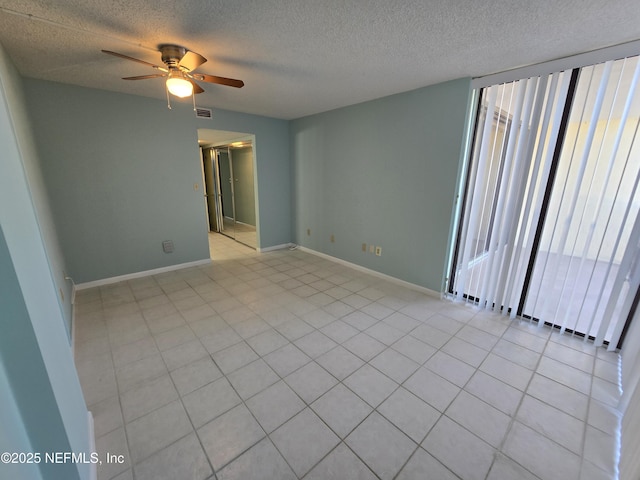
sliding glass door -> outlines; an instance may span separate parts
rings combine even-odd
[[[476,126],[456,251],[448,289],[451,294],[484,307],[500,309],[512,316],[520,315],[595,339],[597,343],[608,341],[615,347],[632,305],[640,280],[638,241],[640,237],[638,180],[640,176],[640,140],[636,139],[640,114],[640,95],[638,89],[640,62],[634,57],[569,71],[487,87],[480,92]]]
[[[524,275],[531,252],[536,226],[541,213],[544,188],[550,175],[556,145],[563,118],[563,111],[572,78],[571,71],[553,75],[527,79],[483,89],[480,96],[479,109],[464,201],[463,221],[460,228],[457,252],[449,286],[451,292],[459,298],[467,298],[483,306],[504,308],[516,315]]]

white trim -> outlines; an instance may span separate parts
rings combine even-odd
[[[117,283],[123,281],[159,274],[181,269],[211,264],[211,259],[204,259],[196,261],[173,265],[165,267],[118,276],[82,283],[76,285],[76,290],[80,290]]]
[[[72,356],[75,358],[75,331],[76,327],[75,310],[75,301],[77,289],[75,284],[70,276],[65,276],[65,280],[70,281],[71,285],[71,297],[70,301],[71,323],[70,339]]]
[[[394,283],[426,294],[437,298],[441,298],[443,297],[442,293],[386,274],[362,266],[324,253],[313,250],[303,246],[298,246],[299,250],[303,251],[346,266],[354,269],[380,278]]]
[[[91,411],[87,411],[88,434],[89,438],[89,453],[97,452],[96,448],[95,435],[94,420]],[[90,471],[89,474],[89,480],[97,480],[97,464],[92,462],[89,466]]]
[[[570,69],[592,65],[616,59],[640,55],[640,40],[634,41],[584,53],[510,70],[472,79],[471,86],[473,89],[480,88],[537,76],[546,75]]]
[[[71,305],[74,305],[75,303],[76,293],[77,291],[75,283],[71,277],[66,277],[71,283],[71,301],[70,299]]]
[[[284,243],[286,244],[282,244],[263,248],[257,248],[258,253],[263,253],[271,251],[280,250],[291,248],[294,244],[290,243]]]
[[[75,362],[75,332],[76,328],[75,313],[75,305],[71,303],[71,333],[70,344],[72,356]]]

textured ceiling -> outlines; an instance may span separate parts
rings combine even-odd
[[[156,46],[163,43],[177,43],[205,56],[209,60],[197,70],[202,73],[241,79],[246,83],[243,89],[203,84],[206,92],[196,97],[198,106],[227,109],[287,119],[295,118],[465,76],[479,76],[640,39],[640,7],[637,0],[495,0],[491,1],[463,0],[251,0],[0,0],[0,41],[23,76],[165,99],[163,80],[123,81],[121,77],[156,73],[149,67],[102,54],[101,49],[112,50],[157,64],[162,62]]]

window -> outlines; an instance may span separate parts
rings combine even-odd
[[[476,125],[469,163],[462,215],[448,288],[450,294],[487,308],[495,308],[514,316],[519,315],[603,342],[609,340],[615,348],[632,308],[640,280],[640,233],[638,180],[640,176],[640,141],[636,138],[640,117],[640,95],[638,91],[640,64],[637,56],[573,70],[486,87],[480,91]]]

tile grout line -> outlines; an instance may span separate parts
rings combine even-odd
[[[510,457],[505,453],[503,451],[506,442],[516,420],[517,415],[527,395],[527,390],[528,390],[541,361],[547,346],[550,340],[550,334],[548,334],[545,343],[545,347],[540,353],[535,366],[531,374],[526,386],[523,391],[517,406],[514,410],[514,413],[510,417],[509,425],[508,426],[498,448],[496,449],[496,453],[500,453],[510,459],[537,478],[539,478],[535,474]],[[490,473],[494,465],[498,455],[494,455],[494,459],[490,468],[485,478],[486,479]],[[513,320],[520,321],[512,318],[509,323],[509,328],[511,328],[511,323]],[[507,328],[500,338],[503,338],[508,328]]]

